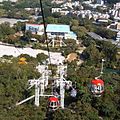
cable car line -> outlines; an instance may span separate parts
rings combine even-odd
[[[101,69],[100,74],[97,78],[96,76],[95,79],[91,80],[90,90],[94,97],[99,97],[103,94],[104,90],[104,81],[101,79],[100,78],[103,74],[103,64],[105,60],[103,59],[102,58]]]
[[[44,13],[43,9],[42,0],[39,0],[39,5],[41,9],[42,18],[44,27],[44,31],[46,46],[47,44],[47,49],[48,53],[50,66],[52,77],[53,79],[53,71],[51,63],[50,51],[48,43],[48,39],[46,29],[46,25]],[[52,85],[52,95],[53,93],[53,83]]]
[[[43,9],[42,2],[43,1],[39,0],[39,4],[41,9],[42,16],[44,28],[45,41],[46,42],[47,48],[49,58],[50,66],[51,64],[50,52],[49,48],[48,43],[47,37],[48,39],[47,35],[46,28],[45,18]]]

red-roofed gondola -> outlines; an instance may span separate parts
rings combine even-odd
[[[95,97],[99,97],[103,94],[104,90],[104,81],[101,79],[95,79],[91,81],[91,92]]]
[[[50,97],[49,100],[49,101],[48,105],[49,109],[54,111],[59,108],[60,104],[59,106],[59,102],[58,98],[53,96],[54,97]]]

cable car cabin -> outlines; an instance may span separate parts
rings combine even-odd
[[[77,91],[73,88],[70,93],[70,96],[74,98],[76,97],[77,93]]]
[[[19,60],[18,64],[23,65],[23,64],[27,64],[26,59],[27,58],[21,57]]]
[[[49,105],[48,103],[49,110],[55,111],[56,110],[59,108],[59,101],[57,97],[50,97],[49,100]]]
[[[90,89],[92,93],[95,97],[99,97],[103,94],[104,90],[104,81],[100,79],[95,79],[91,81],[91,89]]]

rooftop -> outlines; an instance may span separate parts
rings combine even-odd
[[[48,24],[46,30],[48,32],[63,32],[67,33],[70,32],[70,26],[68,25],[64,25],[52,24]]]
[[[71,62],[77,59],[78,55],[75,53],[71,53],[67,56],[66,60],[70,62]]]

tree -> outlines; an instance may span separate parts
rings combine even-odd
[[[110,31],[112,30],[108,30],[106,29],[101,27],[100,29],[99,27],[94,31],[101,36],[101,37],[109,39],[114,39],[116,35],[116,32]]]
[[[0,17],[3,17],[5,14],[5,10],[4,9],[0,9]]]
[[[101,54],[97,48],[96,48],[95,44],[92,44],[86,48],[83,52],[83,58],[84,58],[91,61],[91,63],[97,62],[95,63],[99,62],[99,60],[103,59],[101,58]]]
[[[81,38],[85,36],[87,32],[87,29],[83,26],[72,26],[71,29],[76,33],[78,38]]]
[[[26,31],[25,33],[21,38],[22,41],[30,43],[31,37],[32,39],[32,35],[31,31]]]
[[[67,16],[63,16],[59,18],[58,21],[58,22],[62,24],[66,24],[69,25],[72,18]]]
[[[75,26],[78,27],[79,25],[79,21],[75,19],[72,19],[71,22],[71,26]]]
[[[108,0],[106,1],[110,4],[113,4],[119,2],[119,0]]]
[[[3,39],[8,35],[14,34],[15,33],[14,29],[10,27],[10,23],[6,22],[4,24],[3,22],[0,26],[0,38],[2,39],[3,37]]]
[[[43,63],[41,62],[47,61],[45,60],[49,57],[43,53],[39,53],[37,56],[37,58],[38,62]]]
[[[20,32],[21,31],[25,32],[25,23],[21,22],[16,22],[18,23],[14,24],[13,28],[14,28],[16,32]]]
[[[14,44],[18,42],[20,38],[16,36],[12,35],[9,35],[2,41],[10,44]]]
[[[117,49],[117,47],[110,42],[104,41],[101,42],[99,41],[98,45],[100,45],[100,48],[98,49],[102,50],[105,56],[104,57],[109,61],[116,61]]]
[[[62,15],[58,12],[54,12],[53,14],[52,12],[52,17],[56,18],[60,18],[61,16]]]
[[[12,2],[10,1],[3,1],[2,5],[3,3],[3,9],[5,9],[7,11],[12,10],[13,6],[12,7]]]
[[[66,45],[66,46],[61,48],[61,50],[65,56],[72,52],[75,52],[77,49],[77,45],[75,40],[71,39],[68,39],[64,41]]]
[[[58,22],[58,20],[56,18],[52,17],[47,17],[46,22],[49,24],[57,24]]]

